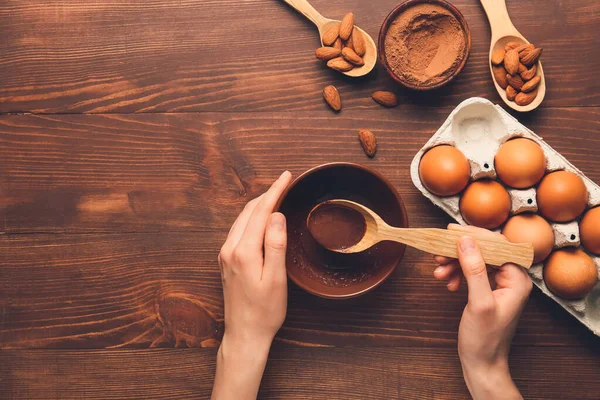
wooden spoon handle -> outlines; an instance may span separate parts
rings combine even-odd
[[[396,241],[429,253],[453,258],[457,258],[457,240],[463,236],[469,236],[476,240],[479,245],[485,263],[494,266],[500,266],[506,263],[514,263],[528,269],[532,265],[534,254],[532,243],[511,243],[502,237],[488,234],[470,233],[432,228],[418,229],[406,228],[380,227],[379,234],[382,239]]]
[[[320,14],[307,0],[283,0],[299,12],[305,16],[320,28],[323,24],[327,22],[327,19]]]
[[[509,16],[507,9],[505,0],[480,0],[488,18],[491,27],[492,35],[491,43],[494,44],[499,38],[510,35],[522,36],[520,34],[514,26]]]

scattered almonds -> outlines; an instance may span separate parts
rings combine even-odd
[[[364,151],[368,157],[372,158],[375,154],[377,150],[377,143],[375,135],[372,131],[365,129],[359,130],[358,136],[359,140]]]
[[[498,86],[505,90],[507,100],[514,101],[517,105],[522,106],[528,105],[536,98],[542,77],[538,73],[537,63],[542,53],[542,48],[537,48],[532,44],[523,44],[515,42],[510,42],[506,44],[504,49],[500,49],[493,52],[490,60],[494,79]]]
[[[323,90],[323,95],[324,99],[329,106],[335,111],[341,111],[341,99],[338,90],[332,85],[327,85]]]
[[[392,92],[386,91],[374,91],[371,96],[374,101],[385,107],[391,108],[397,106],[398,102],[398,98],[396,94]]]

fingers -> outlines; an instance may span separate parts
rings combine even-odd
[[[449,264],[454,261],[457,259],[455,259],[443,256],[437,255],[436,256],[435,254],[434,259],[438,264],[443,265]]]
[[[246,227],[248,221],[250,217],[256,206],[263,196],[264,194],[247,203],[246,205],[232,226],[227,237],[227,241],[234,247],[238,244]]]
[[[239,245],[248,251],[262,251],[263,247],[267,222],[270,216],[273,212],[275,206],[281,195],[291,181],[291,175],[289,171],[285,171],[271,186],[267,192],[262,197],[252,212],[239,243]]]
[[[270,276],[272,277],[279,276],[286,280],[286,267],[285,263],[286,257],[287,235],[286,228],[286,220],[284,215],[280,213],[272,213],[269,219],[265,235],[264,252],[265,252],[263,276]]]
[[[462,271],[466,279],[468,288],[468,302],[474,304],[481,303],[490,304],[493,300],[492,292],[487,274],[486,266],[478,246],[476,242],[469,236],[462,236],[458,242],[458,251],[459,259]]]
[[[521,297],[525,297],[529,296],[533,285],[531,279],[525,269],[514,264],[508,263],[497,269],[494,277],[497,289],[511,289],[516,291]]]
[[[460,282],[461,280],[462,274],[460,270],[456,270],[450,277],[448,281],[447,286],[448,290],[453,292],[458,290],[460,286]]]
[[[448,280],[452,274],[456,271],[460,271],[460,267],[457,260],[453,260],[453,261],[449,263],[444,265],[440,265],[434,270],[433,274],[436,279],[441,280]]]

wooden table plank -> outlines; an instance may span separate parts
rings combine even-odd
[[[216,349],[186,349],[182,350],[61,351],[1,351],[0,376],[2,397],[14,399],[137,399],[141,398],[164,399],[185,399],[208,398],[211,390]],[[312,348],[297,348],[286,346],[275,346],[271,353],[259,395],[260,399],[416,399],[469,399],[460,370],[460,363],[455,349],[410,348],[402,347],[392,349],[371,347],[356,349]],[[513,350],[510,361],[512,373],[518,386],[525,398],[546,400],[572,398],[575,392],[578,400],[595,399],[600,391],[600,367],[597,349],[573,348],[546,348],[520,347]]]
[[[218,345],[223,331],[222,289],[216,257],[227,230],[208,233],[187,232],[152,234],[24,234],[0,236],[0,307],[2,311],[0,322],[0,348],[84,348],[213,347]],[[466,301],[466,288],[453,295],[431,276],[434,266],[430,255],[409,250],[400,266],[391,278],[375,291],[357,299],[345,301],[334,301],[317,298],[290,284],[288,317],[276,340],[290,345],[352,347],[372,345],[382,346],[455,347],[459,320]],[[514,346],[593,346],[599,339],[536,288],[524,313]]]
[[[370,106],[369,94],[378,87],[397,88],[380,68],[364,80],[351,80],[325,68],[313,55],[319,41],[314,27],[279,0],[252,0],[234,3],[224,0],[171,2],[167,0],[157,0],[142,3],[124,0],[102,0],[92,3],[67,0],[41,2],[37,0],[7,0],[0,6],[0,112],[74,113],[206,111],[275,111],[321,110],[320,92],[326,84],[333,83],[341,90],[345,109],[356,109]],[[508,0],[508,8],[515,24],[526,37],[544,49],[543,60],[549,91],[543,106],[600,106],[600,36],[596,33],[600,20],[600,3],[588,0],[523,2]],[[467,0],[455,0],[454,4],[463,12],[471,28],[473,39],[472,53],[467,67],[453,84],[434,93],[421,95],[398,88],[402,103],[448,107],[471,95],[483,95],[500,100],[492,84],[487,65],[490,35],[487,21],[480,3]],[[339,18],[349,10],[355,13],[358,24],[375,38],[385,16],[399,0],[381,0],[376,3],[354,0],[315,0],[314,5],[325,15]]]
[[[293,113],[230,113],[103,115],[0,115],[0,184],[3,190],[0,200],[0,232],[146,232],[227,230],[246,201],[263,192],[284,169],[290,169],[295,176],[316,165],[334,161],[356,162],[379,170],[394,183],[407,204],[410,225],[418,227],[442,226],[450,219],[423,197],[413,185],[409,176],[409,165],[414,155],[447,117],[448,111],[410,107],[388,110],[373,104],[368,109],[345,112],[336,115],[328,111]],[[600,159],[596,156],[600,145],[600,112],[598,108],[543,109],[521,119],[524,123],[539,134],[596,182],[600,182]],[[366,157],[358,143],[357,132],[361,128],[371,128],[378,136],[379,148],[377,156],[371,160]]]

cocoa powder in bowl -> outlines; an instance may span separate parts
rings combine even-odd
[[[418,89],[429,89],[441,86],[451,80],[462,68],[466,62],[470,46],[470,36],[464,18],[454,7],[445,2],[437,1],[417,1],[413,0],[403,4],[392,12],[382,27],[383,41],[380,36],[380,45],[383,49],[382,53],[384,64],[392,76],[401,83],[411,88]]]

